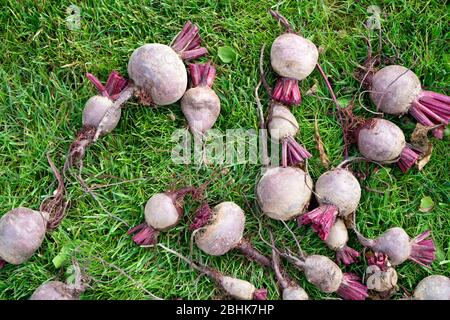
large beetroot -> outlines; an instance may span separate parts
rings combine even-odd
[[[405,137],[402,130],[393,123],[385,119],[377,118],[373,118],[364,121],[363,124],[358,127],[355,132],[358,149],[363,156],[370,160],[383,164],[396,162],[404,174],[416,163],[420,156],[420,153],[416,151],[411,147],[406,144]]]
[[[450,120],[450,96],[422,89],[419,78],[409,69],[399,65],[389,65],[375,72],[370,78],[370,98],[379,109],[388,114],[401,115],[409,112],[420,124],[427,126],[433,126],[441,124],[441,127],[433,130],[434,136],[442,140],[444,128]]]
[[[206,253],[215,256],[221,256],[233,249],[238,249],[248,258],[257,262],[266,267],[271,267],[271,263],[270,259],[261,254],[258,250],[254,248],[248,240],[243,237],[243,233],[245,226],[245,215],[243,210],[234,202],[229,201],[220,203],[211,209],[208,204],[201,205],[196,213],[194,221],[189,228],[193,231],[199,229],[195,234],[195,241],[198,247]]]
[[[301,95],[298,84],[298,81],[306,78],[315,69],[318,59],[318,51],[316,46],[309,40],[295,33],[286,18],[276,11],[269,10],[270,14],[281,23],[285,27],[287,32],[277,37],[274,41],[271,48],[271,64],[273,69],[280,77],[273,91],[272,96],[274,100],[279,101],[286,105],[293,105],[301,103]]]
[[[23,207],[16,208],[3,215],[0,219],[0,269],[7,263],[17,265],[26,262],[38,249],[41,245],[45,236],[46,232],[55,229],[61,222],[65,215],[65,211],[67,204],[64,199],[65,191],[64,179],[51,160],[49,156],[47,156],[51,168],[58,182],[58,186],[52,196],[47,198],[42,202],[38,211]]]
[[[183,60],[188,60],[203,56],[207,53],[206,49],[200,46],[201,40],[198,32],[199,28],[188,21],[180,32],[173,40],[171,46],[157,43],[146,44],[136,49],[130,57],[128,64],[128,72],[129,76],[134,82],[137,88],[137,94],[141,103],[146,105],[153,104],[162,106],[171,104],[181,99],[187,88],[187,75]]]
[[[450,278],[446,276],[442,275],[432,275],[426,277],[419,282],[414,291],[413,298],[417,300],[450,300]]]
[[[313,182],[309,174],[299,168],[293,167],[275,167],[267,169],[257,184],[256,193],[258,204],[264,214],[273,219],[286,221],[294,218],[302,214],[308,206],[312,194]]]

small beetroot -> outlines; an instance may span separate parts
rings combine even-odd
[[[361,195],[361,188],[358,181],[351,172],[346,169],[339,167],[333,170],[328,171],[321,175],[318,179],[315,186],[315,193],[319,207],[298,217],[297,222],[302,225],[311,223],[314,231],[319,235],[322,240],[326,240],[336,220],[337,216],[345,217],[354,212],[358,206]]]
[[[361,279],[357,275],[349,273],[343,273],[337,264],[336,264],[326,256],[318,255],[310,255],[302,258],[296,257],[290,254],[279,253],[300,270],[303,271],[307,280],[321,291],[325,293],[331,293],[335,292],[345,300],[365,300],[367,296],[367,287],[361,283]]]
[[[309,174],[299,168],[293,167],[275,167],[268,169],[261,178],[257,185],[256,194],[258,203],[263,213],[272,219],[285,221],[290,220],[302,214],[308,205],[312,194],[313,184],[312,180]]]
[[[225,275],[218,271],[210,268],[199,263],[195,263],[186,257],[160,243],[159,242],[158,246],[171,253],[175,255],[190,265],[191,268],[196,270],[204,274],[213,280],[228,294],[235,299],[242,300],[266,300],[267,296],[267,290],[263,288],[264,289],[257,289],[254,285],[247,281],[237,278]]]
[[[274,247],[275,246],[272,233],[270,232],[271,241],[272,245],[272,267],[274,271],[277,281],[281,289],[282,293],[282,300],[309,300],[309,297],[305,290],[301,287],[285,273],[281,265],[279,253]]]
[[[308,151],[295,140],[295,137],[299,129],[299,126],[297,120],[287,107],[282,104],[275,101],[271,102],[268,126],[271,138],[281,142],[282,146],[282,167],[290,166],[294,166],[313,156]]]
[[[213,126],[220,113],[220,100],[216,93],[211,88],[214,81],[216,71],[215,67],[209,62],[205,64],[190,64],[189,66],[192,82],[192,88],[188,89],[181,100],[181,109],[187,120],[190,128],[193,133],[202,135]]]
[[[359,255],[357,251],[347,246],[348,238],[348,233],[347,229],[343,220],[338,218],[332,227],[328,236],[324,241],[328,247],[336,252],[336,259],[337,263],[345,264],[346,266],[356,262]]]
[[[398,265],[409,259],[421,265],[426,266],[431,264],[435,258],[435,252],[436,250],[432,239],[428,239],[431,233],[430,231],[426,231],[413,239],[410,239],[407,233],[401,228],[395,227],[390,229],[389,229],[376,239],[368,239],[364,237],[355,229],[354,230],[357,235],[359,242],[364,246],[375,252],[387,255],[390,263],[394,266]]]
[[[182,204],[184,197],[188,194],[194,194],[198,190],[193,187],[187,187],[178,190],[155,194],[147,201],[144,212],[145,222],[127,231],[129,235],[133,234],[133,241],[139,245],[152,245],[157,243],[157,238],[160,232],[167,230],[177,225],[183,213],[183,208]]]
[[[243,233],[245,226],[245,215],[243,210],[234,202],[222,202],[212,209],[206,204],[202,205],[197,212],[193,223],[190,229],[193,230],[201,229],[195,235],[195,241],[198,247],[206,253],[215,256],[221,256],[233,249],[238,249],[248,258],[257,262],[263,266],[271,268],[271,264],[270,260],[253,247],[250,242],[243,237]]]

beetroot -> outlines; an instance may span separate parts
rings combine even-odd
[[[282,291],[282,300],[309,300],[309,297],[305,290],[289,277],[285,273],[281,266],[279,253],[274,247],[274,242],[272,233],[270,233],[271,240],[272,244],[272,267],[274,271],[277,281]]]
[[[377,251],[368,258],[368,266],[366,270],[365,277],[365,281],[368,288],[370,290],[377,293],[377,296],[384,299],[390,296],[394,293],[397,288],[398,275],[395,269],[391,265],[386,255]]]
[[[319,235],[322,240],[326,240],[328,238],[330,231],[336,220],[336,216],[345,217],[354,212],[358,206],[361,195],[361,189],[358,181],[351,172],[346,169],[339,167],[333,170],[328,171],[321,175],[317,181],[315,187],[315,193],[319,207],[298,217],[297,220],[300,225],[311,223],[314,231]]]
[[[257,262],[263,266],[271,268],[271,261],[252,246],[250,242],[243,237],[243,233],[245,226],[245,215],[242,209],[234,202],[222,202],[211,209],[208,204],[204,204],[197,210],[194,222],[190,225],[190,230],[194,230],[201,229],[195,235],[195,241],[198,247],[206,253],[215,256],[221,256],[233,249],[238,249],[248,258]]]
[[[399,265],[409,259],[421,265],[426,266],[431,264],[435,258],[435,252],[436,250],[432,239],[427,239],[431,233],[430,231],[425,231],[414,239],[410,239],[406,232],[401,228],[395,227],[390,229],[389,229],[376,239],[368,239],[364,237],[355,229],[359,242],[366,247],[377,253],[382,253],[386,255],[393,266]]]
[[[187,187],[180,190],[154,194],[147,202],[144,210],[145,222],[127,231],[129,235],[133,234],[132,240],[139,245],[152,245],[156,243],[160,231],[165,231],[177,225],[183,213],[183,208],[182,204],[184,197],[188,194],[195,194],[198,190],[193,187]]]
[[[292,263],[295,267],[304,272],[306,279],[324,293],[331,293],[335,292],[345,300],[365,300],[367,296],[367,287],[360,282],[361,279],[356,275],[351,273],[343,273],[339,267],[331,260],[328,257],[319,255],[310,255],[305,257],[299,258],[289,254],[281,253],[282,256]]]
[[[48,197],[41,203],[39,212],[28,208],[21,207],[11,210],[0,218],[0,269],[7,263],[17,265],[27,261],[36,251],[41,245],[45,235],[46,231],[55,229],[61,222],[65,215],[65,211],[67,204],[64,199],[65,190],[64,179],[51,160],[49,155],[47,155],[48,162],[58,182],[58,185],[52,196]]]
[[[275,167],[268,169],[261,178],[257,185],[256,194],[258,203],[263,213],[273,219],[286,221],[294,218],[302,214],[307,207],[311,197],[313,187],[313,183],[309,174],[299,168],[293,167]]]
[[[111,132],[117,125],[121,115],[120,106],[132,97],[134,90],[132,86],[127,86],[129,82],[114,70],[109,76],[105,86],[93,75],[88,72],[86,76],[89,80],[97,89],[99,94],[92,97],[86,102],[82,118],[83,127],[78,131],[76,140],[70,145],[69,154],[64,165],[64,172],[74,165],[81,165],[85,154],[86,148],[96,141],[98,137]]]
[[[272,99],[279,101],[286,105],[293,105],[301,103],[301,95],[298,85],[298,81],[306,78],[315,69],[318,59],[318,51],[316,46],[309,40],[295,33],[286,19],[282,15],[275,11],[269,10],[270,14],[276,19],[281,22],[287,31],[275,39],[271,48],[271,64],[273,69],[280,77],[272,93]]]
[[[290,166],[294,166],[313,156],[302,146],[296,142],[295,137],[299,129],[299,126],[297,120],[287,107],[282,104],[275,101],[271,102],[268,126],[271,138],[281,142],[282,146],[282,167]]]
[[[183,61],[200,57],[208,53],[205,48],[200,47],[201,40],[198,31],[199,28],[188,21],[180,32],[174,39],[171,46],[156,43],[146,44],[136,49],[130,57],[128,65],[128,72],[129,76],[137,87],[137,94],[142,104],[148,105],[153,104],[162,106],[171,104],[181,99],[186,90],[187,84],[187,74]]]
[[[366,158],[383,164],[387,163],[396,162],[404,174],[411,167],[414,165],[420,156],[420,154],[406,144],[404,135],[402,130],[393,123],[387,120],[379,118],[373,118],[365,121],[356,131],[356,139],[359,151]]]
[[[39,286],[30,298],[30,300],[79,300],[81,292],[79,289],[72,286],[59,281],[51,281]]]
[[[220,113],[220,100],[216,93],[211,88],[214,81],[216,71],[214,66],[209,63],[203,64],[190,64],[189,66],[192,82],[192,88],[186,91],[181,101],[181,109],[187,120],[190,128],[193,133],[202,135],[213,126]]]
[[[48,213],[35,211],[24,207],[19,207],[8,212],[0,218],[0,259],[8,263],[16,265],[20,264],[28,260],[36,251],[41,245],[47,229],[47,221],[49,217]]]
[[[343,220],[338,218],[333,225],[330,230],[328,237],[324,241],[328,247],[336,252],[336,260],[337,262],[345,265],[349,265],[356,262],[359,255],[357,251],[347,246],[348,236],[347,229]]]
[[[210,268],[199,263],[195,263],[186,257],[160,243],[159,242],[158,246],[171,253],[175,255],[190,265],[191,268],[196,270],[204,274],[213,280],[228,294],[232,297],[239,300],[266,300],[267,296],[267,289],[256,289],[255,286],[247,281],[233,277],[225,275],[218,271]]]
[[[415,289],[413,297],[417,300],[450,300],[450,278],[442,275],[432,275],[428,276],[421,280]]]
[[[411,70],[399,65],[389,65],[374,73],[370,80],[370,98],[379,109],[388,114],[401,115],[409,112],[420,124],[427,126],[433,126],[441,124],[444,125],[432,131],[434,136],[442,140],[444,128],[450,120],[450,97],[445,95],[430,91],[423,90],[419,79]]]

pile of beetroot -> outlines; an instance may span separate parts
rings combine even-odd
[[[267,119],[261,118],[261,128],[268,130],[271,139],[281,144],[281,165],[266,162],[255,189],[257,203],[264,218],[284,222],[295,220],[299,226],[294,232],[303,232],[309,226],[334,254],[334,259],[312,252],[307,254],[298,244],[298,254],[276,243],[273,233],[269,230],[270,241],[265,241],[268,254],[256,247],[245,233],[246,213],[240,205],[230,200],[213,203],[207,199],[207,185],[185,187],[154,194],[148,199],[143,212],[143,222],[127,231],[134,244],[155,250],[159,248],[177,256],[195,270],[209,277],[229,296],[236,299],[267,299],[267,289],[258,289],[251,283],[197,262],[158,242],[159,235],[189,221],[189,231],[198,249],[207,255],[222,256],[237,250],[248,259],[263,266],[268,274],[275,276],[282,300],[309,300],[309,295],[282,266],[282,258],[304,275],[307,281],[323,293],[336,295],[346,300],[364,300],[375,295],[387,300],[398,290],[398,276],[395,267],[409,260],[428,268],[435,259],[436,250],[429,229],[412,238],[401,227],[391,227],[374,239],[367,238],[358,231],[356,215],[362,192],[356,173],[352,169],[353,159],[346,159],[338,166],[325,172],[314,182],[308,171],[308,160],[313,155],[296,140],[300,125],[291,110],[302,102],[299,83],[316,69],[323,78],[335,104],[344,135],[346,156],[351,142],[355,144],[362,156],[359,160],[381,164],[396,163],[405,174],[422,156],[421,151],[406,142],[405,135],[397,125],[383,118],[364,119],[353,114],[351,109],[340,107],[327,76],[319,63],[319,51],[314,43],[297,33],[280,13],[270,10],[270,14],[287,30],[273,41],[270,52],[271,67],[278,76],[274,89],[270,87],[262,70],[261,77],[269,97]],[[20,207],[3,215],[0,220],[0,267],[25,263],[39,250],[46,233],[56,229],[66,214],[67,207],[65,179],[66,173],[80,170],[88,147],[101,137],[112,132],[120,122],[122,105],[135,97],[141,105],[166,106],[179,102],[189,130],[198,139],[202,140],[215,123],[221,111],[220,99],[212,88],[217,71],[211,62],[201,63],[189,62],[207,55],[207,50],[202,45],[198,27],[188,21],[169,45],[154,43],[146,44],[134,50],[128,61],[128,80],[116,71],[111,72],[105,84],[88,72],[86,76],[99,92],[86,101],[82,117],[82,125],[69,149],[61,170],[57,169],[48,156],[49,163],[58,183],[56,191],[42,202],[38,210]],[[365,63],[370,66],[361,82],[370,92],[370,97],[377,109],[387,114],[402,115],[408,113],[423,125],[433,127],[434,136],[441,139],[450,118],[450,97],[422,89],[418,77],[406,67],[393,65],[378,69],[374,63]],[[78,269],[75,284],[52,281],[42,284],[30,298],[34,300],[76,300],[88,288]],[[450,299],[450,278],[434,274],[422,280],[418,285],[411,299]],[[361,275],[344,271],[349,265],[363,262],[362,253],[347,245],[350,234],[354,234],[361,246],[365,248],[366,271]],[[186,196],[198,204],[195,214],[189,217],[183,208]]]

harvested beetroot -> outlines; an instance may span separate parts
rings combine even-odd
[[[11,210],[0,218],[0,269],[7,263],[17,265],[27,261],[37,250],[41,245],[47,231],[55,229],[61,222],[65,215],[65,211],[67,204],[64,200],[65,189],[63,177],[59,172],[48,155],[47,156],[48,162],[58,182],[58,186],[52,196],[48,197],[41,203],[39,212],[28,208],[21,207]]]
[[[445,126],[450,122],[450,96],[422,89],[419,78],[409,69],[399,65],[389,65],[376,72],[370,79],[370,97],[374,104],[381,110],[386,113],[396,115],[402,115],[409,112],[419,123],[426,126],[430,126],[443,125],[433,130],[434,137],[442,139]]]
[[[82,291],[72,286],[59,281],[51,281],[39,286],[30,298],[30,300],[79,300],[80,295]]]
[[[247,281],[237,278],[225,275],[218,271],[210,268],[199,263],[195,263],[186,257],[160,243],[159,242],[158,246],[171,253],[175,255],[190,265],[191,268],[196,270],[204,274],[216,282],[216,284],[222,288],[226,293],[235,299],[242,300],[266,300],[267,296],[267,289],[257,289],[254,285]]]
[[[368,266],[366,270],[365,277],[365,282],[369,290],[370,290],[374,293],[373,296],[383,299],[387,299],[396,291],[397,287],[398,276],[396,271],[391,265],[386,255],[379,252],[377,252],[368,257]]]
[[[216,71],[215,67],[209,62],[205,64],[189,64],[192,86],[192,88],[188,89],[181,100],[181,109],[187,120],[189,127],[193,133],[202,135],[213,126],[220,113],[220,100],[216,93],[211,88],[215,77]]]
[[[238,249],[249,259],[257,262],[263,266],[270,268],[271,264],[270,259],[261,254],[257,249],[255,249],[247,239],[243,238],[243,233],[245,226],[245,215],[243,210],[234,202],[222,202],[211,209],[208,204],[204,204],[197,210],[194,222],[190,225],[190,230],[194,230],[201,229],[195,235],[195,241],[198,247],[206,253],[215,256],[221,256],[234,249]]]
[[[188,194],[195,194],[199,190],[193,187],[187,187],[174,191],[170,191],[163,193],[158,193],[152,196],[147,202],[144,210],[145,222],[127,231],[129,235],[133,234],[132,240],[139,245],[152,245],[157,243],[157,238],[160,232],[168,230],[177,225],[183,214],[183,199]]]
[[[74,165],[81,166],[87,147],[94,143],[98,137],[111,132],[118,124],[121,115],[120,106],[133,96],[134,90],[132,86],[127,86],[129,82],[114,70],[109,76],[105,86],[93,75],[89,73],[86,75],[89,80],[97,89],[99,94],[92,97],[86,102],[82,118],[83,127],[78,131],[76,140],[70,145],[69,154],[64,165],[64,172]]]
[[[405,137],[402,130],[393,123],[387,120],[379,118],[373,118],[365,121],[356,131],[356,139],[359,151],[365,157],[370,160],[378,162],[382,164],[396,162],[404,174],[407,172],[409,168],[413,166],[420,157],[420,153],[406,144]]]
[[[299,258],[289,254],[279,253],[294,265],[298,269],[304,272],[306,279],[324,293],[331,293],[335,292],[345,300],[365,300],[367,296],[367,287],[361,283],[361,279],[357,275],[350,273],[343,273],[337,264],[336,264],[326,256],[318,255],[310,255]]]
[[[328,247],[336,252],[336,259],[337,263],[344,264],[346,266],[356,262],[360,254],[355,250],[347,246],[348,238],[348,233],[347,229],[343,220],[338,218],[335,222],[330,231],[328,237],[324,241]]]
[[[354,212],[358,206],[361,195],[361,188],[358,181],[351,172],[346,169],[339,167],[333,170],[328,171],[321,175],[318,179],[315,186],[315,193],[319,207],[298,217],[297,220],[300,225],[311,224],[313,229],[323,241],[327,239],[334,224],[338,216],[345,217]]]
[[[298,81],[306,78],[315,69],[318,59],[318,51],[316,46],[309,40],[295,33],[286,18],[276,11],[269,10],[270,14],[276,19],[281,22],[286,29],[286,33],[279,36],[274,40],[271,49],[271,64],[274,71],[280,76],[272,94],[272,99],[279,101],[288,106],[301,103],[301,95],[298,84]]]
[[[43,213],[22,207],[19,207],[8,212],[0,218],[0,259],[8,263],[16,265],[20,264],[28,260],[42,244],[47,228],[48,213]]]
[[[309,297],[305,290],[301,287],[293,280],[286,274],[281,265],[279,253],[274,247],[275,246],[272,233],[270,233],[271,240],[272,246],[272,267],[274,271],[276,278],[282,292],[282,300],[309,300]]]
[[[156,43],[146,44],[136,49],[130,57],[128,64],[128,72],[129,76],[137,87],[137,94],[142,104],[148,105],[153,104],[162,106],[171,104],[181,99],[187,88],[187,75],[183,60],[188,60],[197,58],[206,54],[207,50],[200,46],[201,39],[198,32],[199,28],[188,21],[180,32],[173,40],[171,46]]]
[[[256,194],[258,203],[263,213],[273,219],[286,221],[295,218],[304,212],[308,205],[312,194],[313,184],[312,180],[309,174],[299,168],[293,167],[275,167],[268,169],[261,178],[257,185]]]
[[[450,300],[450,278],[442,275],[432,275],[428,276],[421,280],[415,289],[414,293],[413,298],[417,300]]]
[[[357,235],[359,242],[364,246],[371,249],[375,253],[382,253],[386,255],[391,265],[395,266],[400,264],[409,259],[421,265],[426,266],[431,264],[435,258],[435,246],[432,239],[428,239],[431,233],[429,230],[412,239],[410,239],[407,233],[401,228],[395,227],[390,229],[389,229],[376,239],[368,239],[364,237],[355,229],[354,230]]]
[[[280,103],[272,100],[270,107],[270,112],[268,124],[268,127],[271,137],[276,140],[281,142],[282,146],[282,167],[290,166],[294,166],[313,156],[308,151],[295,140],[295,137],[299,130],[299,126],[297,120],[287,107]]]

